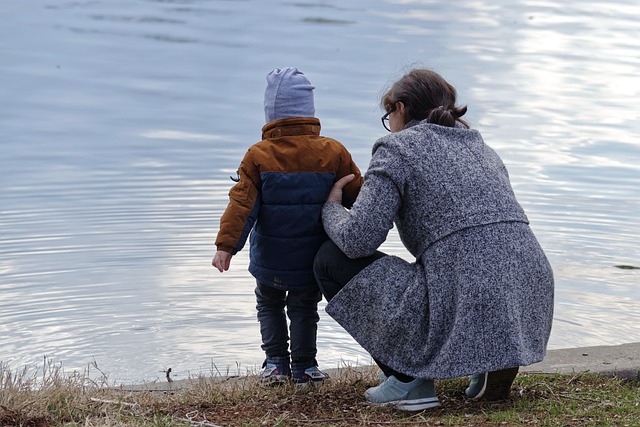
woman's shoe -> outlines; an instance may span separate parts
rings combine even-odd
[[[381,405],[390,405],[401,410],[412,411],[416,411],[441,406],[436,394],[435,387],[433,380],[427,380],[418,378],[408,383],[401,382],[392,375],[386,379],[383,383],[378,386],[368,389],[365,393],[365,399],[371,403]]]
[[[511,386],[517,374],[519,367],[514,367],[501,370],[472,375],[470,384],[465,391],[465,395],[475,400],[482,398],[490,401],[501,400],[508,400],[510,394]]]

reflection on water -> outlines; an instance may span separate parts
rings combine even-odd
[[[469,104],[469,120],[505,159],[517,192],[554,267],[557,280],[556,312],[550,347],[555,348],[639,341],[640,270],[615,269],[616,264],[639,265],[640,183],[639,101],[637,16],[640,6],[632,2],[534,2],[522,0],[503,5],[469,0],[452,4],[425,0],[353,1],[347,6],[335,1],[268,2],[208,0],[66,1],[39,0],[13,3],[0,11],[0,43],[3,104],[0,109],[1,144],[0,169],[0,360],[15,368],[40,363],[45,355],[71,369],[81,369],[94,360],[116,382],[132,382],[162,378],[162,370],[171,367],[177,378],[194,373],[256,370],[262,361],[247,251],[237,254],[228,273],[218,274],[209,264],[218,223],[238,163],[247,147],[261,137],[264,76],[269,69],[290,65],[302,68],[316,86],[316,107],[326,135],[342,140],[365,170],[373,141],[383,134],[377,101],[385,86],[413,63],[437,68],[457,87],[463,103]],[[319,362],[327,368],[340,363],[371,363],[368,356],[322,311],[319,335]],[[383,247],[387,252],[408,257],[394,233]]]

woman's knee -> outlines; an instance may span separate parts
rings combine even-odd
[[[340,249],[330,240],[328,240],[321,246],[316,255],[314,261],[313,270],[316,281],[322,293],[328,302],[338,292],[342,285],[337,283],[336,284],[337,279],[335,271],[336,267],[340,262],[338,258],[341,253]]]
[[[325,262],[332,259],[335,259],[336,256],[340,254],[343,255],[342,252],[335,243],[331,240],[326,240],[320,247],[320,248],[316,254],[314,262],[314,265],[320,262]]]
[[[320,276],[325,267],[329,256],[328,254],[331,252],[331,245],[335,246],[332,241],[329,240],[322,244],[315,256],[313,264],[313,271],[317,279],[320,273]]]

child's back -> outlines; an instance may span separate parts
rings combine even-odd
[[[304,373],[315,366],[316,345],[317,303],[321,298],[312,270],[313,260],[318,249],[327,238],[321,222],[321,210],[333,183],[342,177],[353,173],[357,178],[344,189],[344,205],[351,206],[363,182],[360,173],[345,147],[337,141],[320,135],[320,121],[314,117],[313,87],[302,73],[293,67],[272,71],[267,77],[268,84],[265,93],[265,115],[267,123],[262,130],[262,140],[251,147],[244,156],[238,171],[239,180],[229,193],[230,203],[222,217],[216,243],[218,250],[212,264],[221,271],[228,269],[231,257],[242,248],[250,234],[250,260],[249,271],[257,278],[258,315],[267,359],[264,377],[278,378],[289,375],[289,353],[284,308],[286,304],[291,322],[291,354],[294,381],[305,382],[316,377],[313,372]]]

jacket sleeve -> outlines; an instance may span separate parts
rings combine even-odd
[[[229,203],[220,220],[220,228],[215,243],[217,249],[228,252],[234,255],[243,248],[247,238],[255,223],[259,210],[259,194],[261,186],[260,173],[252,158],[251,148],[245,155],[238,170],[239,181],[232,187],[229,193]]]
[[[345,148],[343,153],[340,158],[341,162],[336,177],[336,181],[347,175],[351,174],[355,174],[355,179],[343,188],[343,194],[342,205],[350,209],[356,199],[363,184],[364,180],[359,169],[353,160],[351,155]]]

